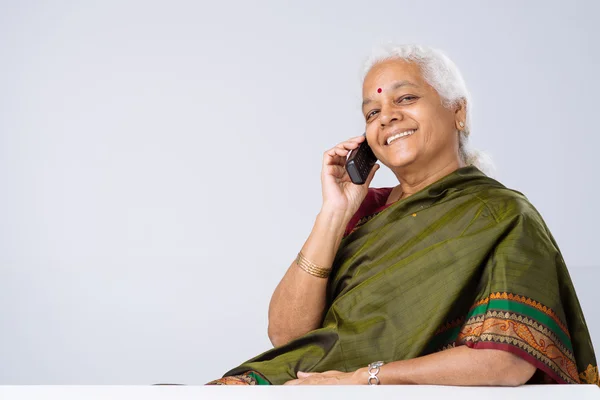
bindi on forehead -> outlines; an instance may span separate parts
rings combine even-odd
[[[401,88],[406,87],[412,87],[416,89],[420,89],[420,86],[410,81],[404,80],[399,80],[401,81],[396,81],[392,83],[390,88],[388,89],[392,92]],[[362,107],[374,101],[374,99],[367,97],[362,101]],[[363,87],[364,92],[369,91],[372,89],[368,87],[369,83],[365,83],[367,87]],[[377,88],[377,93],[382,93],[382,87]]]

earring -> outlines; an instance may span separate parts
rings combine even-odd
[[[459,121],[459,125],[462,129],[464,126],[464,124],[462,121],[460,123]]]

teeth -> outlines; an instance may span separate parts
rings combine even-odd
[[[395,140],[399,138],[413,134],[416,131],[414,130],[410,130],[393,136],[387,139],[387,143],[388,145]]]

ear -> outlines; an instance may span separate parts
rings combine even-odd
[[[466,114],[467,106],[466,99],[462,98],[461,98],[455,107],[455,125],[456,129],[460,131],[463,130],[466,125]],[[461,121],[464,125],[461,127],[460,125]]]

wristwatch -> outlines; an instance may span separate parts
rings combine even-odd
[[[368,380],[368,385],[379,385],[380,382],[378,377],[377,376],[380,370],[380,367],[384,365],[384,361],[375,361],[377,362],[370,363],[368,366],[368,371],[369,375]]]

